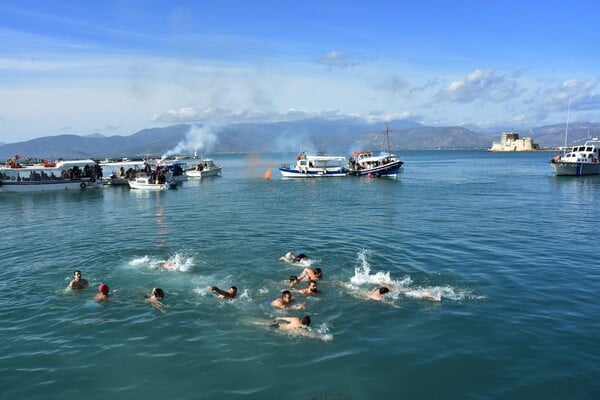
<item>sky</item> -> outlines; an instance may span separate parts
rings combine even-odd
[[[482,128],[501,126],[516,129],[572,121],[600,122],[600,3],[589,1],[518,0],[480,1],[263,1],[226,0],[200,1],[53,1],[3,0],[0,4],[0,142],[9,143],[62,134],[130,135],[142,129],[185,123],[200,123],[215,126],[243,122],[285,121],[319,117],[329,119],[352,117],[374,122],[405,119],[432,126],[475,125]]]

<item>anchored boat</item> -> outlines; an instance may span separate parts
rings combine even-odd
[[[284,164],[279,168],[279,170],[283,178],[314,178],[337,177],[342,177],[346,176],[348,171],[342,164],[345,160],[345,157],[331,156],[316,156],[306,155],[303,150],[296,158],[296,162],[295,165],[291,166]]]
[[[63,160],[55,161],[31,159],[21,163],[17,156],[15,160],[10,159],[5,165],[0,165],[0,192],[26,192],[72,190],[79,190],[99,187],[97,179],[103,175],[100,166],[92,159],[74,160]]]
[[[404,162],[391,153],[390,134],[389,128],[386,122],[386,128],[387,154],[383,155],[374,156],[372,151],[359,151],[352,153],[352,155],[349,159],[348,170],[350,175],[359,176],[379,177],[390,178],[396,178],[398,173],[402,170]]]

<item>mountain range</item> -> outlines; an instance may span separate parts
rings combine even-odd
[[[128,136],[107,136],[97,133],[85,136],[73,135],[46,136],[22,142],[0,144],[0,159],[7,159],[17,155],[50,159],[67,158],[111,158],[157,156],[168,154],[191,154],[196,150],[199,154],[216,153],[255,153],[288,151],[293,152],[303,150],[336,154],[344,154],[360,149],[378,151],[386,149],[385,128],[382,123],[368,123],[358,119],[347,118],[338,120],[315,119],[287,122],[229,124],[217,127],[185,124],[145,129]],[[499,140],[501,131],[487,132],[475,126],[433,127],[406,120],[395,120],[389,122],[392,147],[397,151],[412,149],[483,149],[491,147],[492,140]],[[554,148],[565,144],[565,123],[538,127],[519,132],[520,137],[530,137],[543,148]],[[568,143],[581,143],[592,134],[598,136],[600,123],[578,122],[569,124]]]

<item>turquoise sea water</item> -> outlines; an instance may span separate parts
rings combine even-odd
[[[153,194],[116,187],[92,191],[1,196],[0,341],[0,399],[134,399],[285,398],[294,399],[448,398],[465,399],[591,399],[600,397],[600,265],[598,249],[600,210],[600,177],[555,177],[547,163],[550,153],[500,154],[477,151],[401,152],[406,168],[397,181],[362,178],[311,180],[281,180],[276,165],[293,160],[294,154],[214,156],[224,166],[223,177],[184,183],[178,190]],[[312,266],[323,268],[322,294],[308,298],[306,311],[276,311],[266,303],[279,296],[290,274],[299,274],[303,268],[278,261],[287,250],[310,255]],[[285,334],[267,328],[268,322],[279,315],[312,316],[312,337]],[[237,285],[241,296],[233,301],[216,300],[205,288]],[[381,282],[394,286],[387,305],[366,299],[365,295]],[[143,301],[155,285],[166,290],[164,314]],[[75,269],[81,269],[91,288],[74,293],[65,289]],[[113,291],[111,300],[100,306],[91,300],[100,282],[106,282]],[[442,295],[441,303],[422,298],[428,292]],[[261,177],[273,164],[272,180]],[[173,263],[174,271],[160,268],[163,262]]]

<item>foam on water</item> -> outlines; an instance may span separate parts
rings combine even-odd
[[[129,266],[137,268],[142,267],[146,267],[152,270],[187,272],[191,271],[194,267],[195,263],[194,257],[188,255],[183,252],[177,252],[166,259],[156,258],[146,255],[134,259],[128,262]]]
[[[371,273],[371,266],[368,260],[369,251],[365,249],[358,252],[357,256],[359,264],[354,270],[354,274],[350,279],[349,289],[354,290],[354,295],[363,296],[368,297],[369,291],[360,290],[361,286],[371,285],[384,286],[390,289],[390,297],[395,300],[401,294],[407,297],[426,300],[439,301],[443,299],[456,301],[480,299],[484,296],[479,296],[466,289],[460,289],[447,285],[442,286],[430,285],[414,285],[413,279],[408,275],[399,280],[391,278],[391,271],[380,271],[375,273]]]

